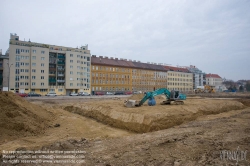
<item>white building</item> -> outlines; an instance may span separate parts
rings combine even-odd
[[[23,41],[19,40],[19,36],[15,34],[10,34],[9,51],[10,77],[10,90],[14,92],[24,92],[26,93],[32,91],[43,95],[50,91],[54,91],[59,95],[64,95],[73,92],[85,91],[90,93],[90,73],[91,57],[90,52],[87,45],[79,48],[66,47],[47,44],[37,43],[29,41]]]

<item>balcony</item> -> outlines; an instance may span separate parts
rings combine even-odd
[[[49,68],[49,71],[56,71],[56,68]]]
[[[49,73],[49,76],[55,76],[57,74],[53,73]]]
[[[64,74],[58,74],[59,77],[64,77]]]
[[[58,83],[64,83],[66,81],[64,80],[57,80]]]
[[[59,55],[58,54],[58,59],[65,59],[65,56]]]
[[[58,71],[64,71],[66,69],[64,68],[58,68]]]
[[[56,80],[54,79],[49,79],[49,83],[56,83]]]
[[[57,64],[60,65],[65,65],[65,62],[61,61],[58,61]]]

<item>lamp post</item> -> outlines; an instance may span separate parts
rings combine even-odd
[[[8,79],[8,91],[10,91],[10,69],[13,64],[8,65],[10,64],[8,63],[7,63],[9,68]]]

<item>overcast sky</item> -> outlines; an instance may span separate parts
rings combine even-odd
[[[29,40],[36,42],[64,46],[75,47],[88,44],[92,55],[113,57],[130,59],[145,62],[165,63],[174,66],[185,66],[194,65],[206,73],[213,73],[218,74],[223,78],[236,80],[241,79],[250,79],[250,0],[143,0],[39,0],[0,0],[0,4],[1,8],[0,13],[0,48],[5,53],[8,47],[8,43],[10,33],[17,33],[21,40]]]

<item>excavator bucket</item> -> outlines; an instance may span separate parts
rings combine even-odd
[[[139,102],[135,100],[125,100],[124,102],[124,106],[129,108],[138,107],[139,106]]]

